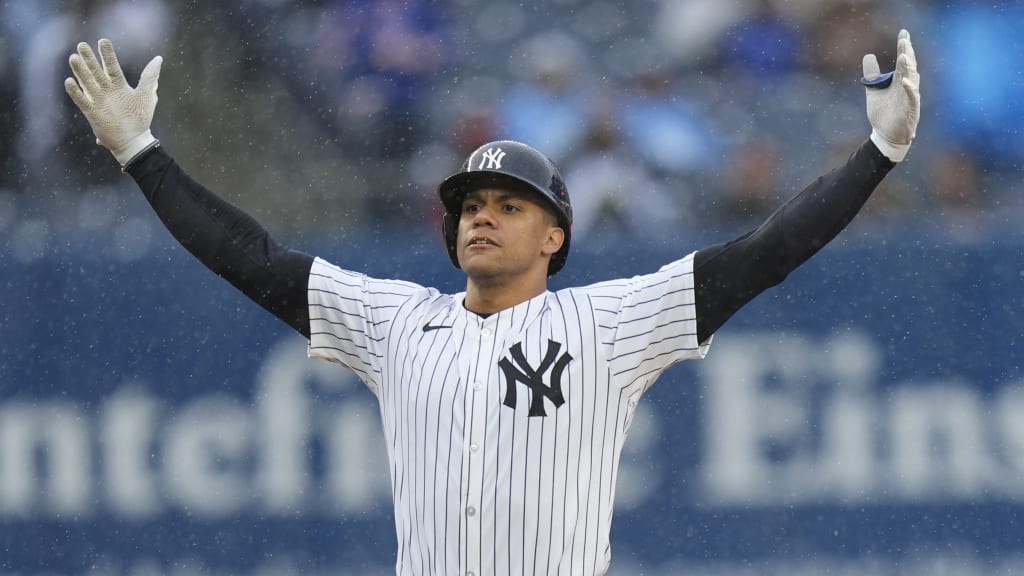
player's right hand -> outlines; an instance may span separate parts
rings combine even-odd
[[[66,91],[88,121],[97,139],[97,143],[109,149],[123,167],[135,156],[153,145],[156,141],[150,130],[157,100],[157,88],[162,59],[159,55],[155,57],[143,68],[137,88],[132,88],[126,81],[110,40],[102,39],[97,42],[102,62],[96,58],[89,44],[82,42],[77,45],[77,52],[70,56],[69,63],[75,78],[67,78],[64,83]]]

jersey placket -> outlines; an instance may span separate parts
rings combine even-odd
[[[465,548],[463,556],[466,560],[463,572],[466,576],[477,576],[481,575],[482,515],[484,464],[484,446],[487,421],[488,382],[497,360],[493,359],[497,321],[499,313],[484,319],[477,318],[468,322],[466,336],[467,340],[474,342],[475,346],[464,348],[461,363],[466,369],[468,387],[465,397],[466,428],[463,438],[463,484],[462,488],[465,505],[462,511],[464,527],[462,543]]]

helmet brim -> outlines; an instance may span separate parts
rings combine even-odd
[[[446,212],[458,215],[462,210],[462,203],[468,193],[485,188],[495,188],[526,191],[541,205],[548,209],[556,218],[561,227],[567,228],[571,225],[564,213],[564,208],[557,205],[548,195],[537,189],[535,184],[527,180],[503,172],[479,171],[457,173],[445,179],[438,187],[439,195]]]

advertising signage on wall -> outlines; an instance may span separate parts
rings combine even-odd
[[[612,536],[612,574],[833,574],[1015,573],[1024,561],[1021,515],[1024,511],[1024,378],[1016,351],[1024,321],[1016,250],[1008,248],[981,252],[937,248],[906,250],[830,249],[737,315],[716,337],[707,359],[672,367],[643,398],[624,450]],[[3,358],[0,380],[0,574],[393,574],[395,542],[387,461],[376,399],[353,375],[338,366],[306,359],[305,341],[181,254],[124,263],[96,260],[73,265],[74,253],[21,262],[5,255]],[[393,268],[409,279],[426,283],[459,280],[443,261],[382,246],[362,254],[353,267],[382,275]],[[623,250],[611,266],[606,255],[574,254],[559,285],[601,280],[595,270],[656,268],[676,255],[654,251],[639,255]]]

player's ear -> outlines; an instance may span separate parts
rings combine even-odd
[[[565,239],[565,232],[560,226],[552,226],[548,228],[547,236],[543,246],[542,251],[545,255],[555,255],[561,248]]]

